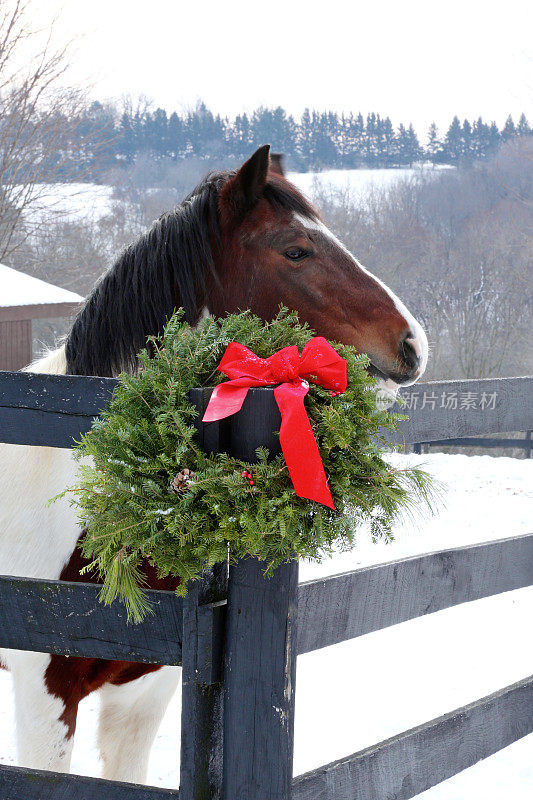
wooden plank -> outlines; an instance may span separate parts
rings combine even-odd
[[[443,609],[503,592],[525,587],[533,583],[533,533],[522,536],[437,552],[391,562],[300,584],[298,600],[298,654],[305,653]]]
[[[206,408],[213,390],[212,387],[199,389],[192,389],[190,393],[191,401],[197,406],[199,413],[197,424],[201,445],[206,452],[227,452],[239,458],[252,463],[256,461],[256,450],[259,446],[268,448],[272,456],[281,452],[279,441],[279,430],[281,423],[281,416],[274,397],[272,388],[250,388],[239,413],[218,422],[208,423],[201,423],[201,418]]]
[[[20,372],[0,372],[0,442],[12,444],[71,448],[74,442],[79,440],[82,434],[89,431],[94,419],[107,404],[117,383],[115,379],[82,376],[54,375]]]
[[[298,565],[295,561],[279,566],[269,580],[264,578],[265,563],[249,557],[230,568],[227,617],[224,693],[224,767],[223,800],[287,800],[290,796],[292,777],[294,709],[296,666],[296,633]]]
[[[151,590],[147,592],[154,612],[138,625],[128,622],[124,606],[119,601],[105,607],[98,599],[101,586],[92,584],[9,577],[0,577],[0,647],[66,655],[173,665],[181,664],[182,612],[182,600],[172,592]]]
[[[406,444],[415,442],[440,440],[479,434],[524,430],[533,427],[533,377],[494,380],[441,382],[417,385],[403,391],[409,399],[414,393],[421,399],[416,408],[393,407],[397,412],[410,414],[409,421],[401,423],[399,432],[386,434],[390,441]],[[0,373],[0,442],[67,447],[84,432],[108,401],[116,382],[112,379],[76,376],[54,376],[25,373]],[[273,454],[279,452],[279,413],[271,389],[256,388],[250,390],[240,414],[219,423],[204,426],[206,447],[223,451],[229,450],[231,440],[234,454],[252,462],[256,447],[263,443]],[[476,394],[477,409],[460,408],[462,395]],[[455,392],[458,398],[458,409],[445,409],[438,404]],[[72,413],[85,418],[75,421],[67,419]],[[480,406],[483,394],[487,399],[487,407],[482,410]],[[212,390],[202,389],[197,391],[207,398]],[[49,412],[51,417],[38,416],[35,411]],[[490,406],[495,393],[494,408]]]
[[[258,447],[264,447],[268,449],[271,457],[280,453],[279,432],[281,424],[281,417],[272,388],[254,388],[249,390],[247,396],[239,413],[229,418],[231,425],[231,452],[235,457],[252,463],[256,462],[256,451]]]
[[[0,442],[8,444],[54,447],[69,449],[80,439],[81,435],[89,431],[93,423],[94,417],[56,413],[49,413],[34,409],[12,408],[4,408],[0,406]]]
[[[183,666],[181,723],[180,794],[183,800],[222,800],[223,749],[223,629],[224,617],[220,615],[223,600],[227,594],[228,564],[224,563],[216,566],[199,580],[190,584],[183,605]]]
[[[119,382],[115,379],[90,376],[55,375],[26,372],[0,372],[0,407],[35,409],[47,412],[54,412],[67,415],[97,416],[110,400],[113,390]]]
[[[401,391],[401,395],[407,402],[407,406],[394,405],[390,411],[409,415],[409,420],[401,423],[397,433],[386,433],[388,440],[404,444],[479,435],[487,433],[501,433],[526,430],[533,427],[533,377],[514,377],[498,379],[430,382],[425,384],[417,384]],[[456,397],[457,407],[453,408]]]
[[[229,452],[230,446],[230,426],[228,418],[218,421],[207,423],[201,421],[208,404],[213,388],[210,387],[206,388],[194,388],[189,391],[189,399],[198,412],[198,416],[195,418],[194,423],[197,430],[198,441],[202,449],[208,453],[212,453]]]
[[[0,322],[0,370],[15,370],[20,369],[25,366],[31,361],[32,349],[32,344],[31,321],[27,320],[19,320],[8,322]]]
[[[529,449],[530,443],[525,439],[517,439],[505,438],[499,439],[471,437],[465,437],[461,438],[453,439],[434,440],[430,442],[421,442],[422,445],[435,446],[463,446],[472,446],[490,448],[504,448]]]
[[[0,765],[0,800],[178,800],[180,795],[179,791],[122,782],[111,781],[72,774],[59,773]]]
[[[18,306],[0,306],[0,321],[30,320],[40,318],[47,319],[72,316],[80,309],[83,301],[78,302],[71,302],[49,303]]]
[[[292,800],[377,800],[382,797],[391,800],[407,800],[469,767],[533,731],[533,676],[498,691],[498,692],[359,752],[297,777],[293,785]]]

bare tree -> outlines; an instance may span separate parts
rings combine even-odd
[[[52,28],[46,32],[34,26],[35,9],[33,0],[4,0],[0,12],[0,260],[8,259],[35,231],[42,222],[42,215],[32,215],[32,211],[43,207],[52,194],[50,184],[60,180],[69,180],[74,172],[79,175],[76,149],[72,145],[86,102],[80,91],[62,88],[68,67],[67,46],[58,49],[52,46]],[[94,142],[94,148],[98,149],[100,143]]]
[[[434,179],[403,182],[386,191],[374,191],[362,199],[351,197],[347,191],[316,189],[315,198],[331,226],[363,263],[382,277],[425,324],[432,348],[427,378],[477,378],[530,373],[533,366],[533,351],[530,334],[533,303],[531,280],[533,268],[533,140],[531,136],[511,140],[491,162],[447,171]]]

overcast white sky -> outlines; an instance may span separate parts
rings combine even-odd
[[[48,0],[37,5],[43,25],[54,11],[59,11],[58,36],[65,39],[82,36],[75,46],[71,81],[92,86],[91,94],[99,98],[144,94],[168,110],[185,109],[201,98],[215,111],[230,115],[262,105],[282,105],[298,116],[305,106],[348,111],[374,111],[391,116],[394,124],[411,120],[422,134],[433,119],[441,127],[447,126],[453,115],[494,119],[501,125],[509,112],[516,117],[524,110],[533,123],[532,0],[461,0],[380,0],[351,1],[339,0],[274,0],[267,2],[232,0]]]

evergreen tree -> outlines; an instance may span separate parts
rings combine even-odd
[[[326,112],[319,113],[313,112],[314,119],[313,124],[312,140],[313,144],[314,166],[319,169],[335,165],[337,152],[331,132],[329,118]]]
[[[169,156],[175,160],[181,158],[185,155],[186,143],[184,123],[181,117],[180,118],[176,112],[172,112],[168,121],[168,150]]]
[[[134,145],[136,153],[146,150],[145,131],[146,116],[149,112],[139,109],[137,109],[131,120],[132,131],[134,140]]]
[[[444,159],[447,163],[458,164],[461,158],[463,146],[462,141],[462,128],[458,117],[455,115],[446,134],[444,144]]]
[[[401,166],[409,165],[411,167],[414,163],[420,159],[422,152],[417,136],[411,123],[407,130],[404,125],[400,124],[398,131],[397,141],[398,155],[398,161]]]
[[[281,105],[274,108],[259,107],[249,116],[245,113],[238,115],[232,120],[213,114],[202,101],[185,116],[174,112],[168,118],[165,109],[158,108],[151,112],[142,98],[135,107],[130,102],[119,117],[111,106],[95,102],[80,117],[75,140],[70,147],[57,154],[57,158],[91,165],[102,164],[101,155],[97,160],[93,142],[103,137],[115,143],[108,150],[107,168],[115,163],[132,164],[140,153],[150,153],[156,158],[184,159],[190,156],[219,159],[227,155],[237,159],[246,158],[254,148],[269,141],[273,148],[288,155],[296,169],[329,168],[390,167],[412,164],[424,156],[434,163],[460,164],[488,158],[496,152],[501,143],[517,135],[531,135],[531,128],[524,113],[516,126],[510,115],[501,132],[495,122],[487,124],[480,117],[472,122],[454,117],[445,136],[441,140],[435,122],[429,126],[427,147],[422,149],[412,124],[401,124],[396,134],[390,118],[371,111],[364,120],[360,112],[340,115],[336,112],[305,109],[298,123]]]
[[[364,157],[363,147],[364,131],[364,121],[360,112],[356,117],[351,113],[345,120],[345,128],[343,140],[343,166],[354,168],[362,165]]]
[[[136,145],[131,116],[125,110],[121,117],[117,132],[118,136],[117,146],[117,152],[120,158],[125,160],[128,163],[133,163],[136,151]]]
[[[479,117],[472,127],[471,143],[472,147],[472,156],[476,159],[483,159],[487,157],[488,150],[490,149],[490,127]]]
[[[408,133],[403,123],[400,123],[396,139],[397,149],[397,162],[399,166],[405,166],[410,161],[410,146]]]
[[[426,149],[426,157],[433,163],[437,163],[442,153],[442,144],[439,138],[438,131],[436,124],[432,122],[428,131],[428,143]]]
[[[470,122],[466,119],[465,119],[462,126],[461,137],[461,162],[466,163],[470,162],[473,158],[472,128]]]
[[[373,112],[367,115],[365,134],[365,153],[367,166],[373,167],[376,166],[377,157],[376,136],[376,116]]]
[[[422,155],[422,149],[419,142],[418,137],[411,122],[409,126],[407,133],[409,145],[409,152],[410,154],[409,165],[412,166],[412,164],[419,161]]]
[[[312,137],[313,135],[313,121],[314,111],[312,116],[309,108],[305,108],[298,127],[296,144],[299,163],[307,169],[314,161],[314,154],[313,149],[314,145]]]
[[[168,121],[166,111],[158,107],[152,114],[147,114],[145,122],[145,145],[148,150],[158,157],[162,157],[168,154],[169,147],[168,130]]]
[[[486,154],[490,155],[495,153],[500,145],[501,141],[501,135],[499,131],[498,127],[495,121],[492,121],[488,132],[487,138],[488,144]]]
[[[294,138],[294,121],[292,117],[287,117],[285,110],[279,106],[271,112],[270,123],[271,129],[270,138],[265,139],[271,143],[275,151],[292,153],[295,143]]]
[[[516,128],[513,120],[511,115],[509,115],[505,123],[502,133],[502,138],[503,142],[508,140],[516,135]]]
[[[248,154],[251,147],[252,135],[250,122],[246,113],[236,116],[234,122],[229,124],[227,130],[227,139],[229,148],[231,153],[239,158],[243,158]]]
[[[379,114],[376,115],[375,130],[375,134],[374,138],[375,142],[375,150],[376,166],[381,167],[385,164],[385,136],[384,123]]]
[[[397,154],[396,151],[396,139],[394,129],[391,120],[387,116],[383,122],[383,165],[389,167],[394,166]]]
[[[524,113],[522,113],[519,120],[517,128],[517,132],[519,136],[527,135],[531,133],[531,129],[529,125],[528,121]]]

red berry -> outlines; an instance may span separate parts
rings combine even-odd
[[[250,479],[250,485],[252,486],[254,485],[254,481]]]
[[[245,469],[242,473],[242,477],[247,477],[248,475],[247,471]]]

